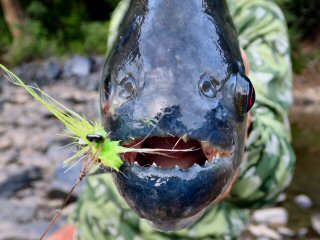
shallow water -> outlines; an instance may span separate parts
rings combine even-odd
[[[320,137],[320,113],[314,112],[304,112],[294,111],[291,115],[292,129],[293,145],[297,156],[296,171],[292,183],[287,191],[287,199],[284,205],[289,211],[290,216],[289,227],[293,229],[297,229],[305,227],[309,229],[308,237],[316,236],[311,229],[310,218],[316,212],[320,213]],[[305,210],[297,206],[294,202],[294,197],[300,194],[304,194],[310,197],[314,204],[312,208]]]

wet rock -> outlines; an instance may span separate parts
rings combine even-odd
[[[65,198],[75,182],[76,182],[79,177],[79,176],[82,166],[81,162],[69,169],[65,168],[64,169],[61,165],[57,167],[57,168],[54,175],[54,179],[52,183],[49,187],[48,196],[50,198]],[[82,186],[81,182],[78,187],[75,190],[72,195],[71,202],[76,200],[78,196],[81,191]]]
[[[101,74],[99,70],[98,72],[93,73],[86,77],[87,78],[82,78],[78,80],[78,84],[81,88],[86,89],[91,91],[96,90],[98,90],[99,85],[100,81]]]
[[[281,226],[277,228],[278,234],[279,232],[282,236],[287,237],[294,237],[295,233],[294,231],[286,227],[282,226]]]
[[[72,156],[73,153],[74,155],[74,149],[73,151],[72,147],[62,147],[71,142],[54,142],[56,143],[52,143],[48,148],[47,153],[46,155],[48,160],[53,164],[55,164],[62,165],[64,160],[65,160]]]
[[[18,201],[9,200],[9,199],[0,198],[1,213],[0,216],[0,222],[6,221],[7,222],[19,222],[21,223],[30,221],[30,219],[32,219],[35,214],[36,206],[28,205],[24,205],[22,204]]]
[[[1,149],[0,158],[0,166],[5,166],[18,161],[18,156],[19,156],[17,151],[16,150],[11,148],[12,149],[9,149],[5,151],[2,151]]]
[[[62,73],[62,68],[59,63],[56,59],[50,59],[46,61],[45,61],[43,65],[43,70],[42,68],[41,73],[46,79],[51,80],[56,79],[60,77]]]
[[[263,238],[275,240],[281,240],[282,238],[282,236],[274,230],[270,228],[265,225],[249,225],[248,227],[248,231],[255,236],[260,239]]]
[[[16,93],[14,95],[10,94],[10,97],[7,98],[7,102],[17,104],[23,104],[27,102],[29,99],[30,101],[30,96],[26,93],[24,89],[20,88],[16,88],[15,91]]]
[[[286,225],[288,222],[288,214],[285,208],[276,207],[274,208],[270,208],[258,210],[254,211],[252,217],[253,221],[257,222],[258,223],[264,223],[272,225]]]
[[[308,229],[306,228],[300,228],[299,230],[298,228],[297,235],[299,238],[305,238],[306,237],[308,233]]]
[[[22,169],[17,168],[15,169],[17,170],[12,173],[7,175],[0,183],[0,196],[3,197],[10,197],[12,196],[18,191],[25,188],[31,187],[31,183],[34,181],[41,179],[42,175],[40,168],[33,166],[33,167]]]
[[[281,193],[278,197],[277,199],[277,203],[281,203],[285,201],[286,199],[286,194],[285,193]]]
[[[8,222],[4,222],[0,224],[0,239],[7,240],[30,240],[39,239],[41,235],[42,235],[49,223],[48,221],[40,220],[35,220],[22,224],[20,223],[18,228],[15,223]],[[52,234],[60,228],[62,226],[59,222],[53,226],[52,227],[49,231],[47,235],[48,236]]]
[[[297,196],[296,196],[294,200],[295,203],[300,207],[304,209],[308,209],[312,207],[313,206],[313,202],[311,200],[307,195],[302,194]]]
[[[58,62],[53,62],[56,61],[52,59],[47,62],[39,61],[23,64],[18,67],[13,68],[13,72],[22,79],[27,84],[36,84],[40,87],[44,85],[52,82],[52,80],[59,76],[60,76],[61,73],[58,74],[59,69]],[[53,68],[49,70],[50,66],[51,67]]]
[[[318,214],[314,214],[311,218],[311,224],[314,231],[319,235],[320,235],[320,213],[316,213]]]
[[[25,128],[21,127],[15,127],[14,129],[10,129],[7,134],[7,138],[11,140],[12,145],[16,148],[24,148],[25,144],[26,143],[28,139],[28,135],[31,134]]]
[[[101,71],[104,64],[106,60],[105,57],[100,56],[97,56],[93,57],[92,73],[93,72],[99,72]]]
[[[2,137],[0,139],[0,151],[3,152],[1,151],[6,150],[10,147],[11,147],[12,142],[10,138],[7,137],[2,135]]]
[[[20,152],[20,160],[22,164],[27,166],[28,165],[36,166],[42,169],[49,168],[52,166],[52,163],[49,163],[51,162],[47,160],[47,156],[44,154],[39,153],[38,150],[34,149],[25,149]]]
[[[65,77],[69,77],[74,76],[83,77],[88,76],[91,70],[92,64],[92,60],[88,59],[90,58],[79,56],[75,56],[70,59],[66,61],[63,74]]]
[[[28,84],[39,81],[38,80],[37,76],[38,74],[38,70],[42,67],[40,62],[30,62],[32,63],[27,63],[23,64],[18,67],[13,68],[12,71],[18,76],[27,84]],[[38,83],[39,85],[39,82]]]

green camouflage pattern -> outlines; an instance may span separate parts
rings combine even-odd
[[[295,164],[295,158],[291,144],[290,128],[288,118],[288,113],[292,100],[292,77],[289,47],[285,20],[281,11],[272,1],[260,0],[227,0],[239,37],[240,44],[247,54],[251,69],[249,77],[252,81],[256,91],[256,102],[251,112],[252,116],[252,129],[247,139],[243,162],[240,171],[240,175],[233,188],[229,197],[221,203],[211,207],[199,221],[191,227],[177,232],[165,233],[154,230],[144,219],[140,219],[127,205],[115,189],[111,176],[107,174],[90,176],[79,201],[76,212],[72,219],[77,227],[77,239],[84,240],[102,240],[106,239],[129,240],[146,239],[150,240],[177,239],[226,239],[239,236],[245,225],[250,215],[250,210],[275,203],[279,195],[289,184],[292,178]],[[117,33],[118,26],[128,6],[129,0],[123,0],[113,15],[108,46],[111,46]]]

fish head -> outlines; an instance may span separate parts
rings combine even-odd
[[[148,220],[155,228],[165,231],[174,231],[189,226],[199,219],[211,204],[218,201],[227,190],[237,175],[242,157],[246,132],[247,114],[254,102],[254,90],[250,81],[246,76],[237,38],[225,1],[203,1],[189,0],[182,4],[179,0],[165,1],[153,1],[132,1],[121,27],[119,36],[107,60],[103,70],[101,89],[101,109],[104,125],[112,140],[120,140],[123,146],[141,148],[160,149],[192,149],[193,151],[178,151],[166,154],[151,154],[127,153],[122,155],[124,162],[119,172],[112,173],[118,190],[128,204],[139,216]]]

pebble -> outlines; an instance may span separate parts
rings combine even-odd
[[[248,227],[248,231],[255,236],[260,239],[263,238],[275,240],[281,240],[282,238],[282,237],[279,233],[274,230],[270,228],[265,225],[261,224],[263,225],[249,225]]]
[[[268,208],[254,211],[252,217],[253,221],[257,223],[263,223],[273,225],[286,225],[288,222],[288,214],[286,209],[280,207],[276,207],[274,208]]]
[[[8,175],[7,176],[4,180],[0,182],[0,196],[3,197],[9,197],[13,196],[16,192],[22,189],[30,187],[32,182],[41,179],[42,176],[41,171],[38,167],[33,166],[28,168],[22,169],[16,168],[16,171]]]
[[[49,160],[49,162],[54,163],[58,165],[62,165],[64,160],[66,160],[74,154],[74,149],[71,147],[62,147],[65,145],[69,143],[70,142],[65,143],[59,142],[55,143],[52,143],[48,148],[46,156]],[[59,169],[59,166],[58,167]]]
[[[294,200],[295,203],[300,207],[304,209],[308,209],[312,207],[313,206],[313,202],[311,200],[307,195],[302,194],[297,196],[296,196]]]
[[[56,170],[54,176],[54,180],[50,185],[48,191],[48,197],[51,198],[65,198],[73,185],[78,179],[82,166],[81,162],[80,162],[74,166],[66,172],[67,168],[63,168],[61,164]],[[71,203],[74,199],[75,201],[81,191],[82,185],[82,181],[75,190],[72,195]]]
[[[36,206],[28,205],[23,205],[18,201],[14,201],[10,199],[0,198],[0,204],[1,208],[0,221],[3,222],[3,221],[10,222],[21,222],[19,223],[31,221],[30,220],[34,217],[36,209]]]
[[[5,240],[32,240],[39,239],[41,235],[42,235],[49,223],[49,221],[43,220],[33,220],[26,223],[20,223],[18,228],[16,224],[10,222],[6,222],[0,225],[0,239]],[[58,220],[52,227],[49,231],[47,235],[48,236],[52,234],[56,231],[62,226],[60,222]]]
[[[0,158],[0,165],[1,167],[6,166],[10,164],[15,163],[18,161],[18,155],[17,151],[11,148],[12,149],[9,149],[5,151],[1,151]]]
[[[1,152],[4,150],[6,150],[10,147],[12,143],[11,139],[4,135],[2,135],[2,137],[0,139],[0,148]]]
[[[314,214],[311,218],[311,224],[314,231],[319,235],[320,235],[320,213],[318,213]]]
[[[47,59],[43,64],[43,68],[42,73],[47,79],[51,80],[56,79],[60,77],[62,73],[62,68],[59,63],[57,59]]]
[[[285,193],[281,193],[277,199],[277,203],[281,203],[285,202],[287,197]]]
[[[286,237],[294,237],[295,233],[294,231],[286,227],[282,226],[281,226],[277,228],[277,231],[282,235]]]
[[[91,70],[92,64],[92,60],[88,59],[90,58],[79,56],[74,56],[66,61],[63,74],[66,77],[76,76],[80,77],[84,77],[88,76]]]
[[[297,236],[300,238],[305,238],[306,237],[308,233],[308,229],[306,228],[299,228],[297,232]]]

